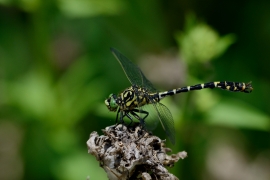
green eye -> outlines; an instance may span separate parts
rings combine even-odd
[[[110,94],[108,100],[106,100],[108,105],[111,107],[109,108],[115,110],[118,106],[118,104],[116,102],[116,96],[114,94]]]
[[[112,97],[111,98],[110,105],[112,108],[116,108],[117,106],[115,99]]]

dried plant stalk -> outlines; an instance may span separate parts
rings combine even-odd
[[[180,159],[187,157],[187,153],[185,151],[170,155],[165,154],[172,151],[170,149],[165,147],[164,141],[155,136],[151,135],[138,124],[128,127],[119,123],[119,125],[110,126],[103,130],[104,135],[99,136],[96,132],[92,132],[88,141],[87,140],[88,152],[95,156],[100,163],[101,167],[105,170],[109,179],[112,180],[140,179],[147,180],[153,179],[168,180],[174,180],[179,179],[172,174],[164,167],[166,166],[171,167]]]

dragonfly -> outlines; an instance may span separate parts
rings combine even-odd
[[[138,120],[143,127],[145,127],[145,122],[149,114],[150,113],[143,108],[146,105],[152,105],[157,113],[157,118],[160,122],[166,134],[170,140],[172,144],[175,144],[175,133],[174,122],[173,117],[170,111],[164,104],[160,103],[161,100],[166,97],[181,93],[208,88],[212,89],[214,88],[218,88],[234,92],[241,92],[248,93],[252,92],[253,88],[251,82],[247,83],[240,82],[220,81],[211,82],[193,85],[174,89],[162,92],[159,92],[145,76],[139,67],[118,51],[114,48],[110,48],[111,51],[120,64],[131,85],[122,92],[117,95],[115,94],[110,94],[108,98],[105,100],[105,104],[110,111],[117,112],[116,119],[116,123],[124,123],[124,117],[127,117],[132,123],[134,118]]]

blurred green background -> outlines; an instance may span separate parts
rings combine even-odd
[[[188,154],[188,158],[179,161],[170,171],[181,179],[213,179],[232,180],[236,179],[259,180],[270,180],[270,113],[269,108],[270,68],[270,1],[266,0],[233,1],[221,0],[194,1],[130,0],[105,0],[101,1],[91,0],[0,0],[0,153],[0,179],[53,179],[62,180],[85,179],[107,179],[106,175],[93,156],[87,153],[86,141],[93,130],[101,134],[101,129],[115,123],[115,113],[109,112],[103,102],[110,93],[119,93],[130,85],[120,66],[109,50],[110,47],[115,47],[139,66],[148,78],[158,89],[163,90],[217,80],[252,82],[254,90],[251,94],[235,93],[219,90],[205,90],[187,93],[164,99],[163,103],[171,110],[174,118],[176,131],[176,145],[167,144],[173,149],[173,153],[185,150]],[[165,139],[165,133],[159,126],[153,133]]]

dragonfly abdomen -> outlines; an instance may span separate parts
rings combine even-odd
[[[216,81],[218,82],[211,82],[189,86],[184,87],[167,91],[159,93],[159,99],[161,99],[167,96],[169,96],[180,93],[187,92],[194,90],[199,90],[203,89],[208,88],[214,89],[212,88],[218,88],[234,92],[241,92],[250,93],[253,89],[250,83],[234,82],[228,82],[226,81],[220,82]]]

